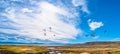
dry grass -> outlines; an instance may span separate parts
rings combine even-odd
[[[0,45],[0,50],[6,50],[11,51],[17,53],[26,52],[27,51],[35,53],[40,52],[48,52],[47,46],[31,46],[23,45],[19,46],[18,44],[18,46],[14,45]]]
[[[120,54],[120,48],[118,44],[117,47],[89,47],[91,48],[87,47],[73,46],[72,47],[70,46],[57,47],[53,47],[56,48],[54,50],[65,52],[68,54]],[[0,45],[0,51],[3,50],[12,51],[10,52],[19,53],[21,54],[23,52],[28,52],[26,51],[31,52],[34,54],[44,52],[49,52],[49,51],[47,46],[35,46],[21,45]],[[103,44],[102,46],[104,46]]]
[[[58,47],[60,48],[56,48],[56,50],[65,51],[67,51],[71,54],[78,54],[82,53],[87,54],[120,54],[120,48],[86,48],[74,47],[76,48],[72,47],[62,47],[64,48],[60,47],[62,48]]]

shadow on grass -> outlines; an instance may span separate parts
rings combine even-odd
[[[0,50],[0,54],[18,54],[12,51],[4,50]]]

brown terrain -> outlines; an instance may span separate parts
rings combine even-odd
[[[0,54],[120,54],[120,42],[87,42],[89,43],[79,44],[68,44],[64,46],[42,46],[28,45],[0,45]]]

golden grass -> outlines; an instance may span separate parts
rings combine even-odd
[[[84,53],[88,54],[86,53],[95,54],[120,54],[120,46],[118,44],[117,47],[100,47],[102,48],[98,47],[91,47],[89,48],[85,47],[87,48],[76,47],[78,46],[74,47],[56,47],[56,50],[64,51],[68,51],[69,53],[70,54],[78,54],[86,52]]]
[[[73,46],[75,47],[67,47],[63,46],[65,47],[54,47],[55,49],[54,50],[66,52],[68,54],[120,54],[120,47],[102,47],[104,48],[96,47],[84,48]],[[33,53],[44,52],[49,52],[49,50],[47,46],[34,46],[20,45],[0,45],[0,50],[6,50],[11,51],[17,53],[25,52],[30,51]]]
[[[20,46],[18,45],[19,46],[13,45],[0,45],[0,50],[4,50],[13,51],[13,52],[18,53],[23,52],[30,51],[34,53],[39,52],[48,52],[47,46],[33,46],[21,45]]]

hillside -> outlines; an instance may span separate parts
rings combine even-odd
[[[88,42],[81,44],[74,44],[70,46],[83,47],[89,47],[87,48],[96,47],[101,47],[105,48],[114,47],[119,47],[120,43],[120,41],[110,42],[111,41],[107,42]]]

